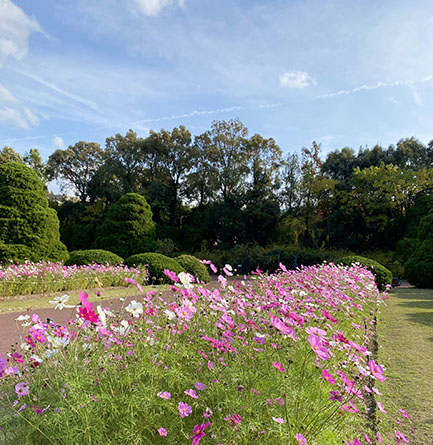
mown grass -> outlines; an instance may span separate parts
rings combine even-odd
[[[127,287],[122,287],[94,289],[83,289],[72,291],[66,291],[47,294],[43,294],[24,296],[9,297],[0,302],[0,314],[14,312],[26,311],[30,308],[34,310],[46,308],[55,308],[49,302],[56,296],[67,294],[71,296],[68,304],[79,304],[79,294],[82,290],[88,293],[89,297],[89,301],[96,302],[109,299],[124,298],[135,296],[139,293],[136,286],[131,286]],[[164,291],[169,289],[169,285],[158,285],[154,286],[142,286],[144,291]],[[96,295],[98,291],[101,295]]]
[[[406,410],[412,417],[415,427],[415,439],[412,443],[420,445],[433,445],[433,391],[432,387],[433,367],[433,290],[428,290],[412,288],[402,288],[392,290],[386,307],[383,308],[378,320],[379,361],[386,366],[387,382],[380,387],[384,394],[383,404],[389,411],[398,412],[399,408]],[[390,428],[398,430],[398,425],[394,424]]]

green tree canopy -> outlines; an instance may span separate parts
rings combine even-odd
[[[23,261],[25,257],[33,261],[37,261],[42,259],[55,261],[67,259],[68,255],[66,248],[60,241],[59,222],[55,210],[48,207],[48,200],[44,184],[33,170],[20,162],[8,162],[0,164],[0,261],[6,261],[10,259],[17,261]]]
[[[155,236],[155,227],[152,217],[152,213],[149,205],[144,197],[138,194],[132,193],[126,194],[110,207],[104,220],[96,230],[96,236],[94,244],[94,248],[104,249],[115,253],[123,258],[127,258],[132,255],[149,251],[153,249]]]

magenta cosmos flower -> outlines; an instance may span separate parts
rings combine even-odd
[[[381,381],[385,381],[386,379],[383,374],[383,368],[379,365],[375,363],[375,361],[370,360],[368,363],[369,368],[372,375],[374,377],[378,380]]]
[[[307,444],[307,442],[305,438],[302,434],[296,434],[295,437],[297,440],[299,444],[299,445],[303,445]]]
[[[19,398],[20,398],[29,394],[30,393],[29,386],[29,382],[22,382],[15,385],[15,391],[18,397]]]
[[[185,394],[190,396],[191,397],[195,399],[198,399],[198,396],[195,390],[193,389],[189,389],[183,392],[185,393]]]
[[[310,335],[308,339],[309,342],[314,352],[323,360],[328,360],[329,358],[329,354],[328,349],[323,346],[319,337],[315,335]]]
[[[189,416],[192,412],[192,407],[187,404],[183,402],[179,402],[178,407],[179,412],[181,417],[183,418]]]
[[[204,391],[206,387],[203,383],[197,382],[196,382],[194,386],[195,386],[196,389],[202,391],[203,389]]]
[[[167,432],[165,428],[162,427],[157,430],[161,437],[162,436],[167,436]]]
[[[201,425],[195,425],[193,429],[193,435],[189,436],[190,439],[192,439],[192,445],[198,445],[201,439],[201,438],[205,436],[204,430],[210,426],[210,422],[206,423],[206,425],[203,421]]]
[[[169,392],[159,392],[158,391],[157,396],[164,399],[170,399],[171,397],[171,393]]]
[[[287,369],[283,368],[283,367],[281,363],[279,362],[273,362],[273,366],[279,371],[283,372]]]
[[[334,379],[330,373],[325,369],[322,370],[322,375],[325,380],[334,385],[336,384],[336,379]]]

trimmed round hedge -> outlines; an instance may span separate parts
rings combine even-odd
[[[363,266],[365,266],[372,272],[375,277],[377,285],[380,291],[384,290],[387,284],[391,285],[392,281],[392,273],[386,268],[381,264],[371,259],[355,255],[343,257],[340,261],[343,265],[349,266],[355,263],[359,263]]]
[[[200,262],[200,260],[195,257],[191,255],[181,255],[177,257],[176,256],[176,260],[188,273],[192,275],[200,281],[208,283],[211,279],[206,266]]]
[[[87,265],[92,263],[103,264],[107,264],[114,265],[123,263],[123,259],[119,256],[111,252],[105,250],[99,249],[92,249],[88,250],[81,250],[70,252],[70,257],[65,263],[66,266],[77,265]]]
[[[180,265],[176,260],[161,254],[155,253],[143,253],[130,256],[123,263],[129,267],[147,265],[149,276],[149,280],[151,283],[157,281],[172,283],[170,279],[163,273],[164,268],[177,273],[186,272],[185,268]]]
[[[433,238],[428,238],[421,242],[420,243],[412,255],[405,264],[405,273],[409,282],[419,288],[426,288],[433,289]]]

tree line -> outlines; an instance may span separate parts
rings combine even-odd
[[[72,190],[78,199],[51,204],[59,214],[62,240],[70,250],[86,249],[92,247],[96,227],[101,223],[110,207],[127,193],[137,193],[145,197],[151,208],[160,249],[175,249],[186,252],[217,249],[229,249],[237,245],[256,243],[261,246],[276,244],[304,247],[342,248],[357,251],[394,247],[398,240],[404,237],[412,221],[433,208],[428,198],[433,188],[433,141],[426,145],[413,138],[407,138],[387,147],[360,148],[357,152],[348,147],[330,152],[323,161],[318,144],[302,148],[301,153],[290,153],[285,156],[274,140],[257,134],[250,136],[248,129],[237,119],[226,121],[214,121],[208,131],[194,137],[186,127],[181,126],[172,130],[151,131],[147,137],[140,137],[133,131],[108,137],[104,149],[98,143],[81,141],[64,149],[56,150],[44,164],[36,148],[21,156],[8,146],[0,151],[0,162],[15,160],[30,165],[45,182],[57,179],[65,190]]]

